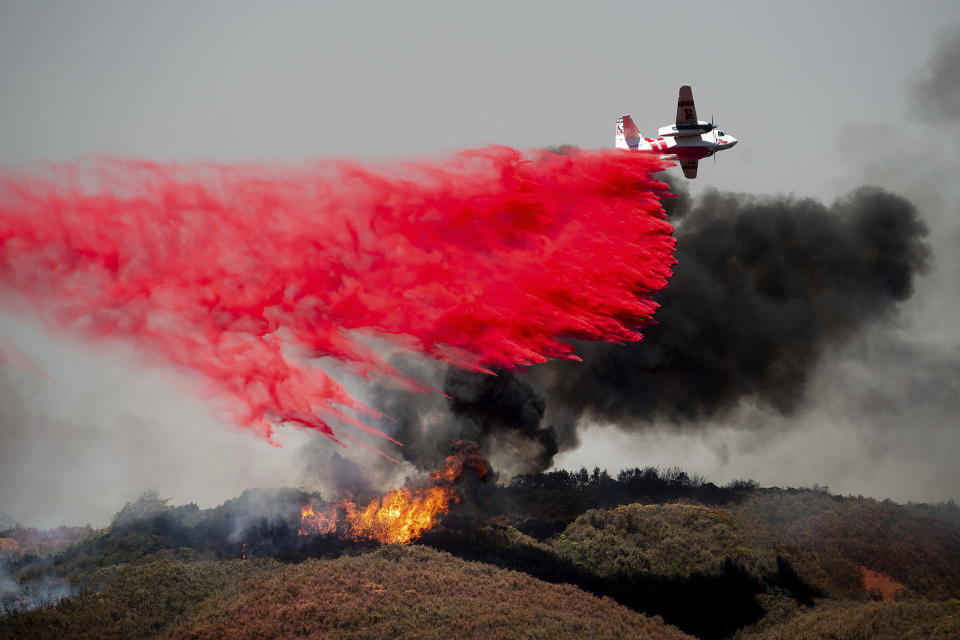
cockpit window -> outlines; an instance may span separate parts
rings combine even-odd
[[[725,136],[726,134],[724,132],[720,131],[719,134],[721,136]]]

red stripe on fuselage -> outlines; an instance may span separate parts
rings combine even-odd
[[[710,153],[711,149],[709,145],[704,143],[694,144],[677,144],[672,147],[669,146],[669,141],[665,138],[655,138],[642,138],[651,146],[651,151],[675,156],[679,159],[694,159],[698,160],[707,157]]]

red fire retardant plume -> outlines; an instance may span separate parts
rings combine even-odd
[[[211,165],[168,165],[139,160],[98,158],[52,168],[41,177],[7,170],[0,174],[0,289],[15,290],[34,304],[48,321],[91,339],[120,339],[137,345],[149,359],[189,370],[233,413],[233,419],[269,439],[275,425],[289,421],[336,438],[331,425],[347,423],[383,435],[365,424],[364,416],[378,416],[319,368],[317,358],[333,358],[354,375],[389,375],[413,387],[370,346],[371,337],[467,368],[520,367],[552,358],[576,358],[565,338],[634,342],[657,307],[648,294],[664,288],[674,263],[672,230],[658,201],[667,186],[650,177],[663,166],[656,157],[612,151],[558,155],[493,147],[460,153],[443,161],[374,168],[349,161],[331,161],[298,168]]]

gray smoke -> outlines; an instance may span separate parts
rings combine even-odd
[[[916,87],[917,100],[923,116],[955,123],[960,122],[960,28],[955,28],[941,39],[927,67],[921,75]]]
[[[450,368],[446,373],[443,383],[444,397],[418,395],[400,391],[381,389],[384,410],[396,420],[394,435],[404,443],[403,456],[421,469],[430,469],[439,466],[447,455],[451,440],[470,440],[478,443],[483,454],[489,458],[494,468],[508,475],[548,467],[557,449],[553,430],[541,425],[545,409],[545,397],[526,377],[510,371],[498,370],[493,375]]]
[[[22,579],[10,570],[8,557],[0,552],[0,617],[16,612],[51,607],[64,598],[71,597],[77,593],[77,589],[67,580],[51,576],[41,576],[30,579]]]

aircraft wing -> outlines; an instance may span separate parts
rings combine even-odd
[[[680,87],[678,101],[676,119],[676,124],[679,128],[680,125],[698,124],[694,101],[692,95],[692,88],[688,85],[684,85]]]
[[[686,178],[693,179],[697,177],[698,163],[698,159],[681,159],[679,162]]]

